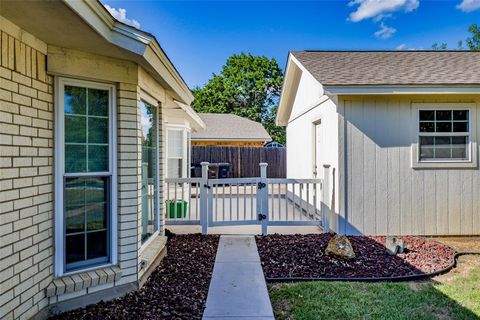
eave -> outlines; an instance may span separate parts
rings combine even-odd
[[[194,98],[190,90],[161,47],[156,39],[153,35],[120,22],[112,17],[99,1],[62,0],[96,31],[103,36],[106,40],[115,45],[136,54],[140,58],[136,61],[146,69],[155,78],[161,83],[168,86],[178,97],[183,103],[190,104]]]
[[[341,85],[324,85],[325,91],[333,95],[413,95],[436,94],[480,94],[480,84],[478,85],[363,85],[353,85],[349,86]]]

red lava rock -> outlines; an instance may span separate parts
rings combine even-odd
[[[257,245],[261,259],[263,270],[266,278],[363,278],[394,277],[429,274],[443,269],[449,266],[455,253],[451,248],[436,242],[417,237],[407,236],[397,238],[403,239],[408,248],[404,253],[393,256],[388,255],[384,246],[385,237],[348,236],[357,258],[350,261],[341,260],[325,255],[324,252],[332,235],[328,234],[312,234],[310,235],[272,235],[256,238]]]
[[[51,319],[139,319],[201,319],[205,306],[210,281],[213,269],[218,244],[219,236],[203,236],[196,234],[177,235],[168,239],[167,246],[168,254],[161,263],[152,273],[146,284],[139,290],[129,293],[123,297],[106,302],[102,301],[98,303],[79,309],[52,316]]]

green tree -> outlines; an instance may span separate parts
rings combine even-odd
[[[467,48],[472,51],[480,51],[480,28],[476,25],[478,24],[471,24],[473,25],[469,26],[468,30],[472,35],[473,36],[467,38],[465,41]],[[431,46],[432,50],[447,50],[448,48],[446,43],[440,43],[440,44],[436,42]],[[464,45],[464,43],[461,39],[457,44],[457,49],[460,50],[464,50],[463,43]]]
[[[473,34],[472,35],[472,36],[466,39],[466,43],[469,49],[473,51],[480,51],[480,28],[476,25],[478,24],[474,24],[469,27],[468,31]]]
[[[203,88],[196,87],[192,90],[196,100],[191,104],[195,111],[206,113],[232,113],[262,123],[273,139],[281,143],[285,143],[285,129],[275,125],[275,115],[279,100],[283,78],[283,73],[275,59],[270,59],[264,56],[254,56],[250,54],[235,54],[228,58],[220,73],[214,74]]]

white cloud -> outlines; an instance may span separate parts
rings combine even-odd
[[[379,30],[374,33],[375,37],[379,38],[380,39],[387,39],[393,36],[393,34],[397,31],[395,28],[387,26],[382,22],[380,26],[380,30]]]
[[[419,4],[419,0],[351,0],[348,5],[352,7],[358,5],[357,9],[349,15],[349,19],[354,22],[358,22],[363,20],[372,18],[376,21],[379,21],[387,17],[391,16],[391,13],[398,11],[410,12],[418,8]]]
[[[467,13],[470,12],[480,9],[480,0],[463,0],[461,3],[456,6],[456,8],[462,10],[462,11]]]
[[[418,48],[410,47],[406,44],[401,44],[394,48],[396,49],[393,50],[401,51],[410,50],[408,51],[422,50],[424,49]]]
[[[105,3],[105,7],[113,17],[119,21],[132,26],[138,29],[140,28],[140,23],[136,20],[127,18],[126,13],[126,9],[121,8],[117,9],[106,4]]]

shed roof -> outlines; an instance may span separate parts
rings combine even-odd
[[[292,51],[291,54],[323,85],[329,86],[366,85],[453,85],[480,84],[480,52],[470,51],[310,51]]]
[[[232,114],[199,113],[201,114],[198,114],[205,124],[207,128],[192,133],[191,140],[213,140],[236,141],[262,141],[264,142],[272,140],[270,136],[261,123]]]

